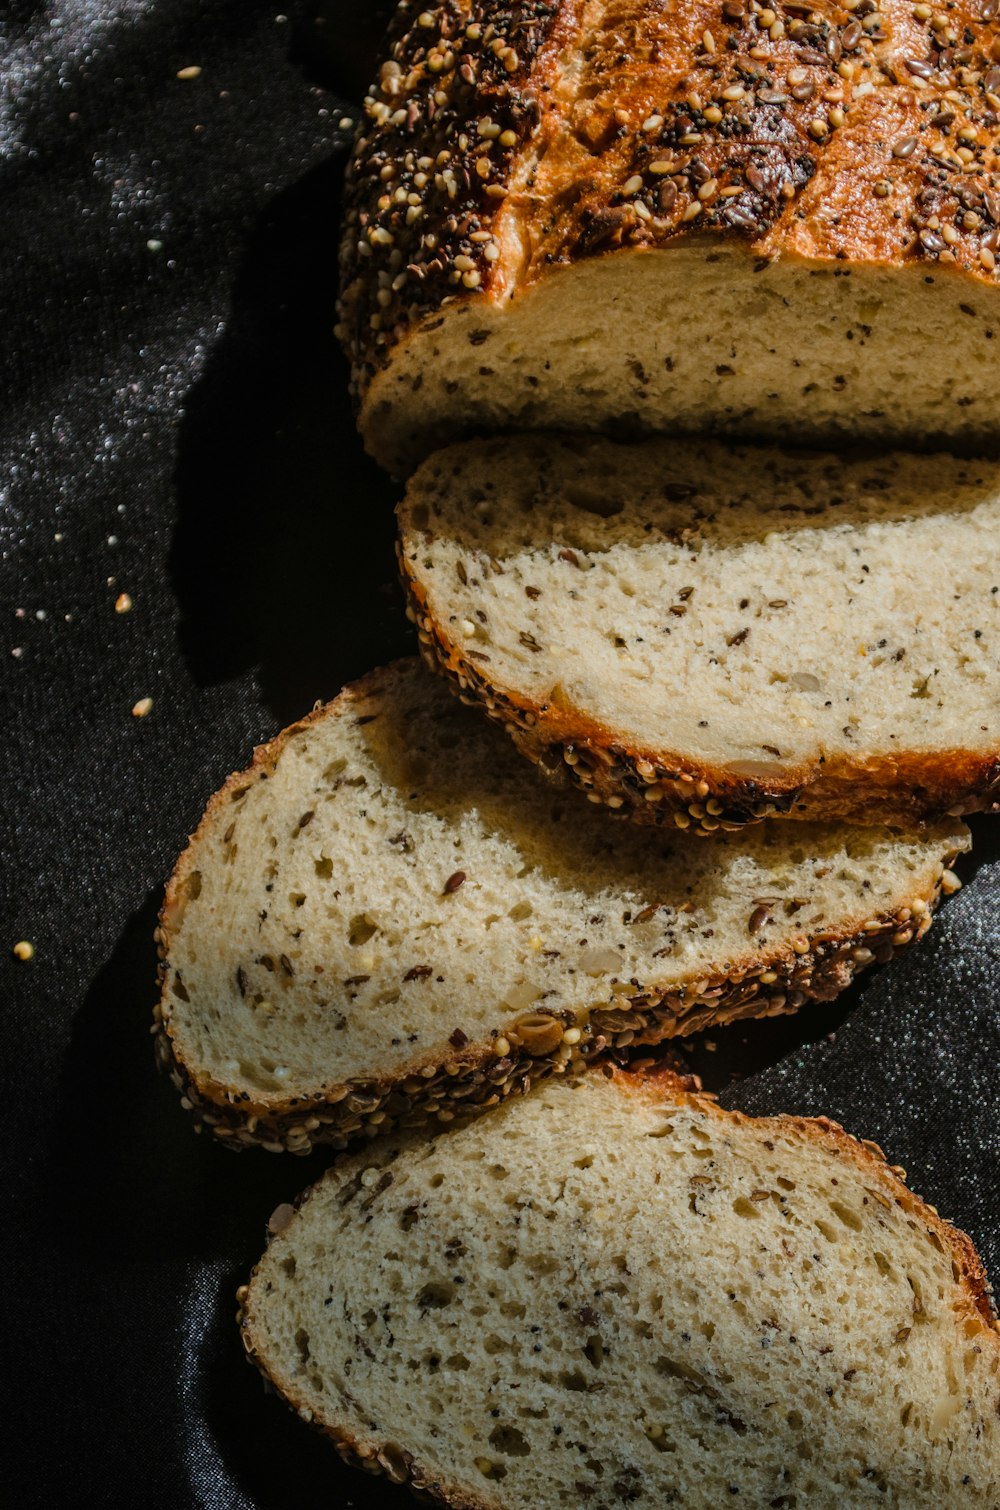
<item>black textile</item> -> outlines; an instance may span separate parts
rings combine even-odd
[[[357,674],[412,646],[393,577],[392,486],[363,455],[352,428],[343,363],[332,343],[336,225],[346,132],[337,125],[364,90],[386,7],[327,3],[284,16],[254,0],[9,0],[0,19],[0,286],[3,398],[0,534],[6,641],[0,648],[5,741],[0,1019],[6,1122],[3,1423],[11,1437],[1,1481],[11,1504],[265,1509],[410,1503],[402,1494],[340,1468],[333,1451],[262,1392],[233,1328],[233,1292],[260,1252],[268,1212],[319,1174],[327,1157],[232,1156],[193,1133],[172,1089],[154,1073],[148,1031],[156,970],[151,936],[163,879],[209,794],[261,739]],[[746,1109],[829,1113],[909,1167],[913,1185],[969,1231],[1000,1274],[995,1080],[1000,1057],[996,829],[979,823],[979,871],[920,948],[838,1007],[718,1034],[691,1057],[714,1086],[751,1070],[725,1097]],[[10,957],[17,939],[35,943],[30,964]],[[147,718],[130,713],[142,697],[155,700]]]

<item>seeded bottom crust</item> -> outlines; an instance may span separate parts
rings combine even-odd
[[[534,704],[495,683],[455,646],[429,610],[424,590],[410,572],[400,544],[397,555],[410,618],[417,628],[421,655],[429,668],[443,675],[464,704],[480,708],[511,736],[520,752],[549,774],[567,780],[593,803],[640,824],[673,826],[699,835],[736,830],[769,817],[864,824],[925,823],[978,812],[1000,812],[1000,760],[995,755],[961,751],[875,757],[851,762],[839,757],[825,766],[789,767],[783,784],[736,776],[717,767],[696,764],[670,751],[641,752],[623,747],[612,732],[577,710]]]
[[[875,1142],[850,1136],[838,1122],[825,1117],[811,1119],[783,1116],[761,1120],[721,1109],[712,1095],[704,1093],[696,1076],[682,1076],[667,1068],[628,1076],[606,1063],[600,1067],[623,1094],[660,1099],[669,1094],[681,1105],[691,1104],[715,1114],[735,1127],[767,1119],[804,1136],[818,1137],[833,1143],[838,1152],[851,1160],[862,1175],[891,1183],[893,1197],[905,1210],[933,1228],[951,1256],[956,1279],[964,1285],[972,1305],[993,1333],[1000,1333],[1000,1328],[987,1276],[972,1240],[906,1187],[906,1170],[889,1164],[883,1151]],[[419,1500],[448,1506],[452,1510],[496,1510],[497,1501],[468,1495],[462,1488],[429,1471],[395,1441],[362,1439],[354,1426],[318,1418],[289,1379],[270,1369],[257,1349],[248,1304],[250,1291],[260,1266],[258,1261],[247,1282],[236,1291],[237,1323],[248,1360],[258,1369],[267,1387],[274,1389],[289,1408],[333,1443],[343,1461],[350,1467],[387,1478],[394,1484],[405,1485]],[[268,1238],[281,1232],[312,1192],[309,1186],[293,1204],[276,1210],[268,1225]]]
[[[180,1058],[171,1034],[169,1008],[162,999],[153,1012],[157,1063],[170,1077],[195,1122],[236,1152],[250,1146],[305,1155],[320,1144],[340,1149],[393,1130],[441,1124],[488,1109],[513,1094],[526,1094],[533,1084],[606,1053],[654,1044],[744,1019],[790,1014],[809,1000],[832,1000],[868,965],[886,962],[926,933],[942,890],[958,887],[950,871],[944,868],[929,897],[915,897],[897,912],[878,914],[850,936],[829,934],[801,940],[801,951],[751,963],[738,978],[719,976],[691,982],[683,993],[649,991],[627,998],[627,1010],[595,1010],[584,1016],[530,1012],[494,1032],[488,1042],[465,1044],[411,1066],[396,1076],[374,1075],[310,1095],[255,1103],[250,1096],[201,1079]],[[161,962],[166,957],[169,940],[162,926],[156,933]]]

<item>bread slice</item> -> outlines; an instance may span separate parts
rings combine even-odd
[[[966,829],[953,821],[926,834],[800,825],[765,827],[708,844],[677,834],[637,833],[552,792],[499,736],[414,660],[373,674],[257,752],[251,771],[234,776],[212,801],[169,886],[159,929],[165,972],[158,1019],[160,1053],[202,1121],[231,1146],[254,1142],[296,1150],[387,1130],[395,1121],[448,1120],[464,1107],[488,1105],[606,1044],[646,1043],[731,1019],[793,1010],[809,997],[832,998],[866,963],[884,959],[925,931],[939,887],[957,884],[945,866],[967,843]]]
[[[1000,1344],[980,1262],[970,1241],[908,1190],[874,1145],[860,1145],[830,1121],[779,1117],[758,1120],[722,1110],[672,1077],[638,1082],[619,1074],[553,1082],[521,1105],[437,1139],[386,1141],[330,1171],[299,1206],[279,1208],[270,1223],[276,1235],[240,1298],[243,1339],[249,1355],[300,1415],[327,1433],[346,1458],[463,1510],[607,1510],[623,1505],[717,1510],[722,1504],[825,1510],[881,1504],[924,1510],[995,1507],[1000,1500]]]
[[[998,806],[1000,785],[1000,463],[897,454],[851,459],[672,439],[624,447],[599,438],[546,436],[472,442],[437,453],[414,476],[400,510],[402,570],[426,656],[445,670],[460,692],[507,726],[524,752],[550,769],[564,769],[591,797],[638,820],[713,831],[771,815],[870,822],[917,821]]]
[[[992,1],[924,11],[907,0],[879,0],[880,23],[825,9],[792,13],[754,3],[677,6],[630,0],[599,4],[403,0],[365,106],[345,194],[339,333],[351,360],[364,441],[379,461],[403,476],[442,441],[483,431],[560,427],[876,441],[994,443],[1000,416],[1000,204],[996,154],[996,37]]]

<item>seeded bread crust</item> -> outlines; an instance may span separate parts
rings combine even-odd
[[[928,344],[926,362],[942,368],[937,414],[932,402],[918,422],[895,407],[850,415],[854,430],[990,436],[998,413],[972,362],[956,387],[942,376],[967,332],[980,339],[1000,306],[996,291],[1000,184],[993,141],[1000,118],[997,11],[994,0],[962,0],[939,16],[906,0],[882,0],[881,6],[763,6],[756,0],[692,0],[670,10],[623,0],[594,9],[573,0],[403,2],[391,28],[380,73],[367,99],[348,180],[341,262],[341,337],[351,359],[365,442],[377,457],[403,474],[443,436],[481,425],[492,385],[509,383],[521,406],[545,379],[533,370],[528,388],[506,356],[495,369],[490,341],[522,296],[598,261],[681,251],[736,257],[763,276],[779,260],[801,267],[801,278],[901,273],[921,299],[920,283],[936,283],[970,307],[948,359]],[[440,336],[457,315],[457,341],[482,345],[482,365],[425,412],[416,391]],[[760,429],[752,383],[735,376],[721,342],[715,359],[724,385],[713,423],[741,434]],[[643,427],[646,371],[605,417]],[[711,311],[694,310],[698,343],[711,335]],[[855,337],[864,344],[872,333],[860,306]],[[740,401],[726,405],[726,380],[739,388]],[[894,374],[891,391],[903,399],[907,387]],[[651,261],[641,276],[660,275]]]
[[[463,702],[481,708],[510,735],[519,750],[549,775],[570,782],[592,802],[639,823],[672,826],[705,835],[721,830],[732,831],[769,817],[862,823],[922,823],[979,812],[1000,812],[1000,759],[993,750],[981,755],[965,750],[852,759],[839,756],[797,766],[790,763],[779,777],[755,779],[664,749],[637,748],[624,743],[616,733],[573,705],[538,703],[487,677],[430,611],[427,594],[400,541],[397,556],[410,619],[417,627],[420,651],[428,667],[443,674]]]
[[[222,825],[253,784],[268,780],[288,742],[331,713],[320,708],[256,750],[250,770],[234,774],[210,802],[168,884],[157,930],[161,994],[154,1012],[155,1053],[160,1067],[169,1075],[199,1130],[203,1127],[234,1151],[249,1146],[305,1154],[319,1143],[341,1149],[395,1128],[441,1124],[494,1106],[512,1094],[526,1094],[532,1084],[606,1051],[651,1044],[749,1017],[772,1016],[795,1011],[807,1000],[831,1000],[870,964],[886,962],[926,932],[943,886],[953,889],[959,884],[948,867],[966,836],[956,833],[954,849],[945,850],[931,886],[897,911],[876,913],[855,931],[831,931],[795,940],[795,946],[749,947],[741,958],[728,961],[725,973],[707,973],[684,988],[648,986],[622,997],[622,1009],[529,1011],[497,1025],[483,1041],[447,1042],[386,1072],[373,1065],[371,1074],[298,1096],[269,1091],[235,1091],[218,1082],[202,1065],[187,1063],[175,1039],[172,998],[185,986],[171,974],[169,961],[198,866],[199,844]],[[381,689],[386,672],[376,672],[347,688],[336,702],[340,710],[364,701],[371,689]]]
[[[827,1117],[812,1119],[784,1115],[764,1119],[722,1109],[713,1096],[703,1092],[698,1077],[680,1075],[668,1067],[626,1073],[606,1062],[599,1068],[622,1097],[661,1105],[667,1097],[679,1107],[691,1107],[722,1122],[735,1137],[742,1128],[765,1126],[819,1143],[881,1195],[934,1234],[952,1261],[954,1278],[964,1295],[967,1335],[975,1335],[978,1345],[1000,1353],[1000,1329],[986,1272],[971,1239],[908,1188],[904,1169],[889,1165],[882,1149],[875,1142],[853,1138],[839,1123]],[[237,1323],[248,1360],[293,1411],[331,1441],[346,1464],[406,1486],[419,1498],[460,1510],[500,1510],[503,1496],[470,1495],[466,1488],[428,1469],[396,1442],[360,1431],[357,1422],[364,1417],[360,1407],[351,1423],[318,1414],[298,1381],[266,1356],[266,1347],[254,1317],[257,1285],[264,1262],[263,1257],[237,1292]],[[319,1183],[303,1192],[291,1206],[278,1208],[268,1225],[268,1242],[279,1238],[319,1185],[332,1179],[347,1186],[360,1183],[365,1166],[364,1152],[339,1162]]]

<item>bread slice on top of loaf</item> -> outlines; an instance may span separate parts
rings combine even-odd
[[[272,1216],[273,1240],[240,1298],[243,1340],[250,1356],[294,1408],[330,1436],[346,1458],[462,1510],[606,1510],[622,1505],[712,1510],[729,1503],[821,1510],[888,1504],[911,1510],[989,1510],[1000,1502],[1000,1345],[980,1263],[971,1242],[908,1190],[872,1145],[860,1145],[831,1122],[779,1117],[758,1120],[723,1111],[673,1077],[644,1081],[598,1074],[553,1082],[522,1104],[435,1139],[386,1140],[328,1172],[296,1212],[286,1205]]]
[[[464,698],[481,704],[534,760],[572,776],[591,798],[642,821],[713,831],[767,816],[909,822],[997,806],[1000,789],[1000,463],[897,454],[863,460],[671,439],[626,446],[594,437],[523,436],[455,445],[430,458],[412,480],[400,509],[402,570],[426,656],[445,670]]]
[[[710,842],[615,824],[545,784],[505,741],[414,659],[373,674],[257,752],[251,771],[234,776],[212,801],[169,886],[159,931],[164,966],[158,1048],[202,1121],[231,1146],[254,1142],[296,1150],[387,1130],[397,1119],[448,1120],[463,1108],[487,1105],[605,1044],[646,1043],[737,1018],[793,1010],[809,997],[833,997],[866,963],[885,959],[926,929],[939,888],[957,884],[946,865],[968,843],[966,828],[954,821],[923,834],[839,826],[766,825]]]
[[[385,465],[403,476],[442,441],[481,431],[531,427],[722,432],[748,436],[994,440],[1000,412],[1000,187],[996,153],[996,18],[984,0],[950,0],[951,9],[880,0],[876,24],[849,6],[771,11],[757,4],[546,3],[406,0],[400,7],[359,130],[344,203],[340,335],[351,358],[365,444]]]

